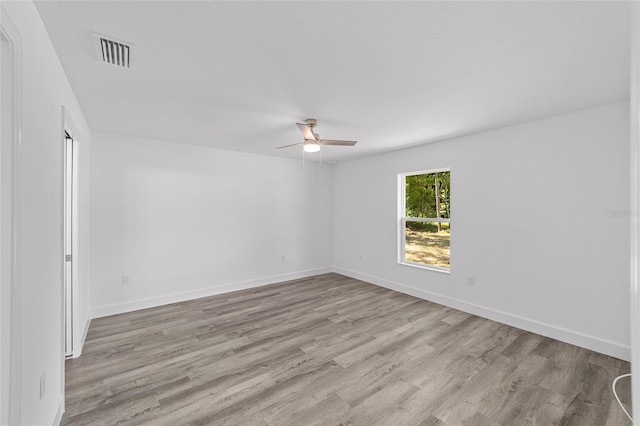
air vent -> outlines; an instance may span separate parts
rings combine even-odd
[[[94,42],[97,54],[99,59],[106,63],[125,68],[131,68],[131,53],[133,45],[130,43],[125,42],[108,37],[103,36],[98,34],[94,34]]]

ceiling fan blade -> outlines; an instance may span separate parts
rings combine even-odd
[[[278,149],[285,148],[298,145],[303,144],[301,141],[300,143],[298,143],[282,146],[275,148]]]
[[[296,124],[303,134],[305,140],[317,140],[310,126],[306,124],[302,123],[296,123]]]
[[[322,139],[318,141],[320,145],[329,145],[348,146],[353,146],[357,144],[357,141],[334,140],[333,140]]]

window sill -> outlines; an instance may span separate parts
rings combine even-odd
[[[404,261],[398,261],[399,264],[402,265],[416,268],[428,270],[442,273],[449,274],[451,273],[450,269],[422,264]]]

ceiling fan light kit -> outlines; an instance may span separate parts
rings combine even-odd
[[[305,141],[303,150],[308,153],[312,153],[320,151],[321,148],[319,143],[315,141]]]

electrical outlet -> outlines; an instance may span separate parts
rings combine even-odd
[[[40,377],[40,393],[39,398],[42,400],[46,392],[46,373],[43,372],[41,376]]]
[[[281,256],[281,261],[284,262],[286,261],[286,256],[284,255]]]
[[[467,285],[472,286],[476,285],[475,284],[475,277],[473,276],[468,276]]]
[[[122,275],[122,285],[129,285],[130,283],[130,276],[126,275]]]

